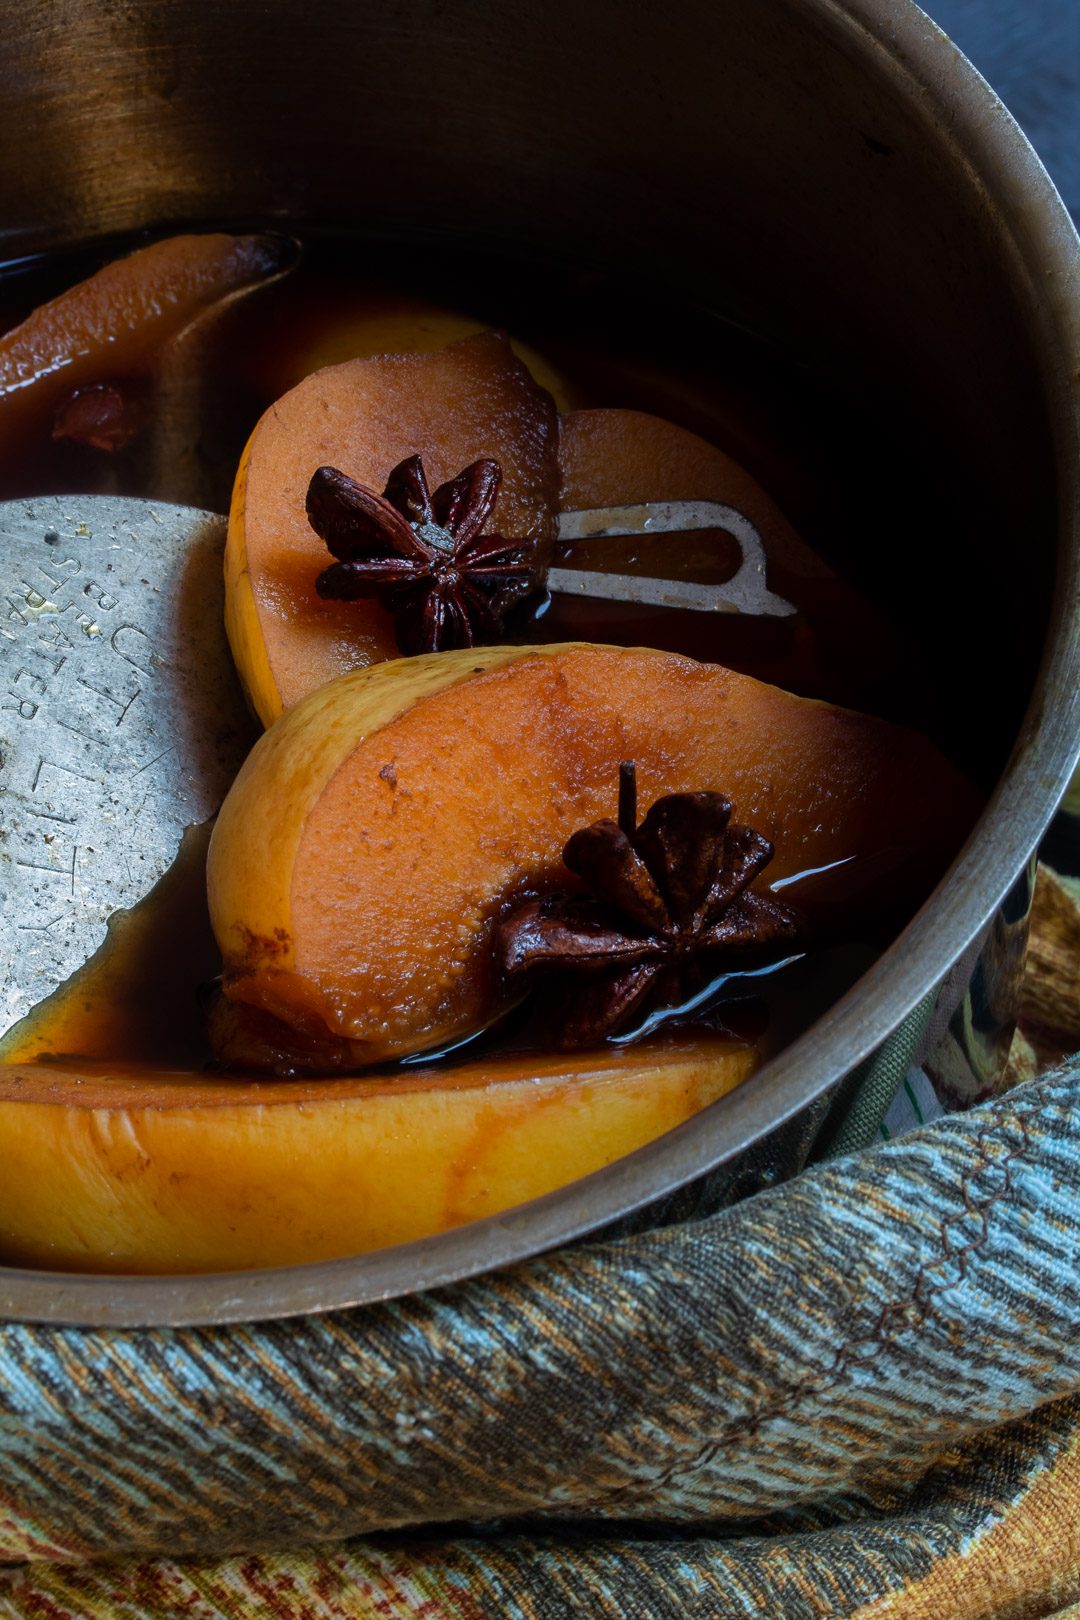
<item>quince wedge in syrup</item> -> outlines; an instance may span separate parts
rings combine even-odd
[[[270,235],[233,235],[221,232],[179,235],[156,241],[110,263],[35,310],[22,323],[0,336],[0,424],[9,458],[30,434],[39,434],[54,411],[78,398],[80,390],[114,382],[128,383],[148,378],[166,345],[195,321],[238,293],[281,274],[297,256],[294,242]]]
[[[272,1020],[294,1065],[353,1067],[392,1060],[461,1039],[489,1024],[502,1005],[492,943],[498,920],[520,899],[549,890],[565,874],[561,852],[575,830],[614,813],[613,790],[622,760],[635,760],[641,804],[672,793],[714,790],[733,800],[738,821],[755,828],[776,846],[768,882],[842,864],[863,877],[860,901],[883,909],[944,868],[975,816],[978,795],[929,742],[913,731],[815,700],[796,697],[721,667],[650,649],[561,643],[552,646],[475,648],[384,662],[339,678],[301,701],[257,742],[224,803],[208,851],[210,917],[224,960],[224,993],[237,1019]]]
[[[318,595],[315,580],[332,558],[306,517],[305,502],[312,475],[320,466],[336,467],[360,484],[381,491],[391,470],[407,457],[422,452],[430,488],[457,476],[465,466],[483,457],[497,458],[503,475],[490,526],[508,536],[531,538],[547,556],[553,546],[558,479],[556,407],[550,395],[537,385],[504,336],[487,331],[429,353],[393,353],[347,362],[315,372],[264,413],[244,452],[233,493],[226,553],[226,624],[233,655],[252,708],[266,726],[309,693],[348,670],[399,656],[392,617],[376,600],[328,601]]]
[[[623,1156],[672,1128],[746,1079],[759,1058],[753,1043],[719,1037],[658,1043],[646,1072],[629,1052],[613,1048],[578,1058],[531,1055],[381,1076],[267,1081],[209,1077],[102,1063],[0,1067],[0,1125],[5,1141],[5,1174],[0,1180],[0,1261],[78,1271],[164,1273],[234,1270],[303,1263],[357,1254],[431,1235],[544,1194]]]

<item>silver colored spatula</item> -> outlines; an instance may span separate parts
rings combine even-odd
[[[0,504],[0,1037],[91,958],[105,940],[109,918],[141,901],[175,861],[185,829],[214,816],[255,735],[243,701],[223,630],[221,572],[225,519],[190,508],[112,497],[50,497]],[[562,514],[558,540],[574,544],[607,536],[722,529],[735,536],[743,563],[733,579],[717,587],[565,567],[550,571],[551,590],[700,611],[784,615],[796,610],[767,589],[762,539],[742,513],[715,503],[668,503]]]

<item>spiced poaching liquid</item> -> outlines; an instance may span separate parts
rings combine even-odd
[[[666,648],[919,728],[940,743],[951,729],[937,694],[932,633],[917,648],[907,637],[903,600],[880,565],[907,542],[916,508],[954,520],[940,500],[930,502],[905,464],[907,498],[882,506],[880,491],[897,488],[900,456],[859,402],[841,401],[787,354],[705,312],[670,305],[602,278],[447,256],[426,274],[413,253],[312,236],[292,273],[239,299],[171,346],[140,405],[145,425],[126,447],[113,452],[46,436],[27,454],[0,460],[0,499],[50,493],[135,495],[226,511],[242,447],[261,413],[316,364],[346,358],[349,327],[407,297],[505,329],[540,353],[565,380],[575,405],[644,410],[688,428],[732,455],[762,484],[829,570],[786,573],[769,583],[800,610],[793,620],[698,614],[555,597],[520,615],[508,640],[589,640]],[[6,1061],[73,1057],[198,1069],[210,1061],[198,991],[218,968],[205,905],[205,836],[192,833],[173,872],[134,912],[117,917],[99,956],[0,1045]],[[769,970],[725,976],[685,1010],[686,1021],[784,1045],[852,986],[928,892],[936,873],[887,916],[859,905],[861,871],[843,861],[833,869],[787,879],[783,896],[807,919],[806,945]],[[111,244],[10,268],[0,283],[0,319],[5,327],[133,244]],[[664,572],[709,582],[729,578],[736,564],[727,536],[717,534],[665,555]],[[496,1050],[540,1044],[527,1016],[511,1015],[504,1024],[443,1054],[422,1054],[407,1063],[454,1063]],[[659,571],[646,543],[620,541],[607,564],[618,572]]]

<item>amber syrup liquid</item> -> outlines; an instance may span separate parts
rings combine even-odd
[[[114,454],[44,435],[31,453],[0,461],[0,500],[51,493],[136,495],[226,512],[242,447],[263,410],[304,375],[334,332],[402,294],[476,318],[530,344],[567,380],[576,405],[635,409],[677,422],[727,452],[756,478],[832,574],[830,579],[792,576],[769,582],[800,609],[794,620],[701,614],[555,597],[533,606],[512,625],[511,641],[589,640],[666,648],[910,725],[945,745],[954,728],[934,663],[937,629],[917,579],[907,582],[908,600],[880,559],[903,554],[917,520],[928,551],[927,510],[944,529],[957,515],[918,482],[861,402],[845,400],[785,351],[711,314],[593,274],[513,265],[464,253],[430,256],[313,233],[288,276],[245,295],[169,349],[151,386],[146,429]],[[198,1068],[209,1059],[195,993],[215,963],[196,839],[157,890],[132,913],[117,919],[99,956],[0,1046],[6,1060],[70,1056]],[[925,895],[907,895],[904,912],[868,914],[859,902],[859,874],[843,862],[836,870],[788,880],[784,897],[809,917],[809,951],[791,954],[773,968],[726,975],[684,1012],[688,1021],[783,1046],[850,989]],[[0,322],[6,330],[38,305],[136,244],[128,239],[10,266],[0,280]],[[537,1044],[529,1017],[514,1013],[493,1032],[413,1061],[454,1063],[496,1049]],[[719,535],[712,553],[686,547],[683,577],[718,583],[738,564]],[[610,565],[631,572],[643,560],[623,541]],[[149,965],[164,959],[175,968],[163,984]],[[669,1025],[666,1013],[630,1036]]]

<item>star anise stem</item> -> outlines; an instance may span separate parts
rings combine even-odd
[[[774,855],[770,841],[750,827],[731,825],[731,802],[719,792],[679,792],[656,799],[642,822],[637,824],[635,763],[624,760],[619,770],[618,821],[601,820],[574,833],[563,850],[564,863],[581,887],[523,904],[501,923],[496,939],[497,962],[507,983],[530,976],[552,987],[550,1018],[557,1044],[565,1048],[595,1044],[620,1030],[653,1005],[678,1006],[712,980],[749,962],[759,966],[770,949],[796,934],[795,915],[773,897],[749,888]]]
[[[391,470],[381,495],[332,467],[319,467],[310,480],[306,502],[308,520],[337,561],[317,576],[316,589],[321,597],[340,600],[374,598],[393,615],[398,643],[402,653],[413,654],[493,642],[503,636],[506,613],[543,584],[544,572],[539,556],[539,537],[514,541],[484,530],[496,501],[503,474],[497,462],[483,457],[430,493],[421,457],[413,454]]]
[[[637,824],[637,802],[636,761],[626,760],[619,765],[618,826],[629,840],[633,838]]]

